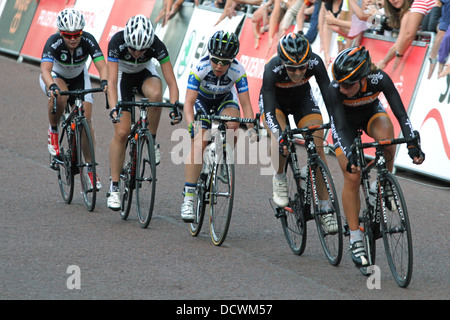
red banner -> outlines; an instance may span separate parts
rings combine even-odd
[[[40,0],[26,38],[20,53],[20,55],[39,60],[41,59],[43,47],[50,36],[57,31],[56,24],[56,18],[58,13],[67,7],[72,7],[76,0]]]
[[[109,18],[106,24],[99,42],[99,44],[106,59],[108,52],[107,54],[108,45],[109,41],[113,35],[119,31],[123,30],[129,18],[138,14],[142,14],[149,17],[153,9],[156,0],[129,0],[127,1],[115,1],[110,13]],[[89,69],[89,74],[96,76],[98,76],[98,71],[92,63]]]

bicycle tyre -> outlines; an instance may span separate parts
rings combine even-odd
[[[289,206],[291,210],[287,210],[281,207],[282,213],[280,218],[283,231],[288,244],[294,254],[298,255],[302,255],[306,247],[307,231],[307,225],[303,210],[304,196],[304,190],[301,189],[300,178],[295,178],[294,170],[292,160],[290,156],[286,159],[285,168],[284,167],[287,182],[289,201]]]
[[[311,192],[311,208],[313,212],[320,241],[325,255],[330,264],[336,267],[340,263],[343,251],[343,231],[338,198],[333,179],[327,166],[321,158],[317,158],[315,168],[316,175],[315,179],[312,179],[312,170],[308,174],[312,188],[310,188]],[[332,214],[337,224],[337,232],[328,232],[321,221],[321,216],[325,214],[321,212],[318,204],[319,196],[315,194],[317,190],[319,190],[318,184],[323,182],[328,194],[328,199],[332,200],[327,202],[330,206],[325,213]],[[315,181],[316,187],[313,186],[313,181]],[[318,174],[320,171],[321,175]]]
[[[130,212],[132,201],[133,191],[135,184],[135,174],[136,152],[136,143],[131,143],[129,139],[126,144],[125,153],[125,157],[129,156],[128,161],[126,160],[121,171],[119,181],[119,185],[121,204],[120,213],[120,217],[125,221],[128,217]],[[134,137],[130,138],[134,140]],[[133,161],[134,163],[134,169],[133,166]]]
[[[222,154],[221,159],[219,163],[214,163],[215,169],[212,174],[210,188],[210,219],[209,219],[211,239],[216,246],[222,245],[227,235],[231,219],[234,197],[235,173],[235,167],[233,161],[233,154],[231,149],[227,143],[226,149]]]
[[[72,157],[72,142],[75,137],[70,131],[70,126],[62,127],[62,121],[66,119],[63,114],[61,121],[58,126],[58,131],[60,135],[59,141],[60,149],[60,154],[58,157],[61,162],[57,165],[57,171],[58,183],[63,200],[66,204],[70,204],[73,199],[74,189],[74,171]]]
[[[135,186],[136,198],[136,206],[139,223],[142,228],[147,228],[151,220],[155,200],[156,182],[156,172],[155,157],[154,140],[150,132],[146,130],[142,133],[140,133],[138,138],[136,170]]]
[[[201,230],[203,223],[205,212],[206,207],[205,194],[207,189],[206,186],[207,174],[201,173],[197,182],[194,198],[194,210],[196,217],[196,221],[189,224],[189,229],[192,236],[197,237]]]
[[[405,288],[408,286],[411,280],[413,268],[413,250],[411,230],[405,199],[399,183],[393,174],[387,173],[384,178],[384,191],[391,189],[392,195],[387,199],[380,202],[384,206],[381,211],[384,215],[381,221],[381,227],[383,235],[383,240],[388,263],[395,280],[400,287]]]
[[[83,117],[76,127],[77,151],[77,163],[79,170],[82,193],[83,199],[88,210],[93,211],[95,207],[97,190],[96,185],[96,164],[94,146],[91,132],[87,120]],[[92,173],[92,183],[88,173]],[[90,162],[87,161],[88,155],[90,156]]]

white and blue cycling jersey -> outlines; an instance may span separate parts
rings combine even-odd
[[[204,101],[207,100],[215,100],[220,101],[225,97],[232,93],[235,98],[237,98],[236,93],[241,93],[249,90],[247,78],[244,67],[238,60],[234,59],[226,73],[219,77],[215,75],[212,69],[209,54],[200,59],[199,63],[194,67],[192,69],[189,76],[187,89],[196,90],[199,94],[198,98]]]

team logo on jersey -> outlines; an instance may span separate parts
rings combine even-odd
[[[62,53],[60,57],[62,61],[66,61],[68,58],[66,54],[64,53]]]
[[[75,55],[78,56],[82,56],[83,52],[82,48],[80,47],[76,49]]]

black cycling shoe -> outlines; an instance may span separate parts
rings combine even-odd
[[[351,252],[351,257],[353,261],[357,267],[364,267],[369,265],[369,261],[367,257],[367,254],[363,243],[360,239],[352,244],[351,244],[349,249]]]

